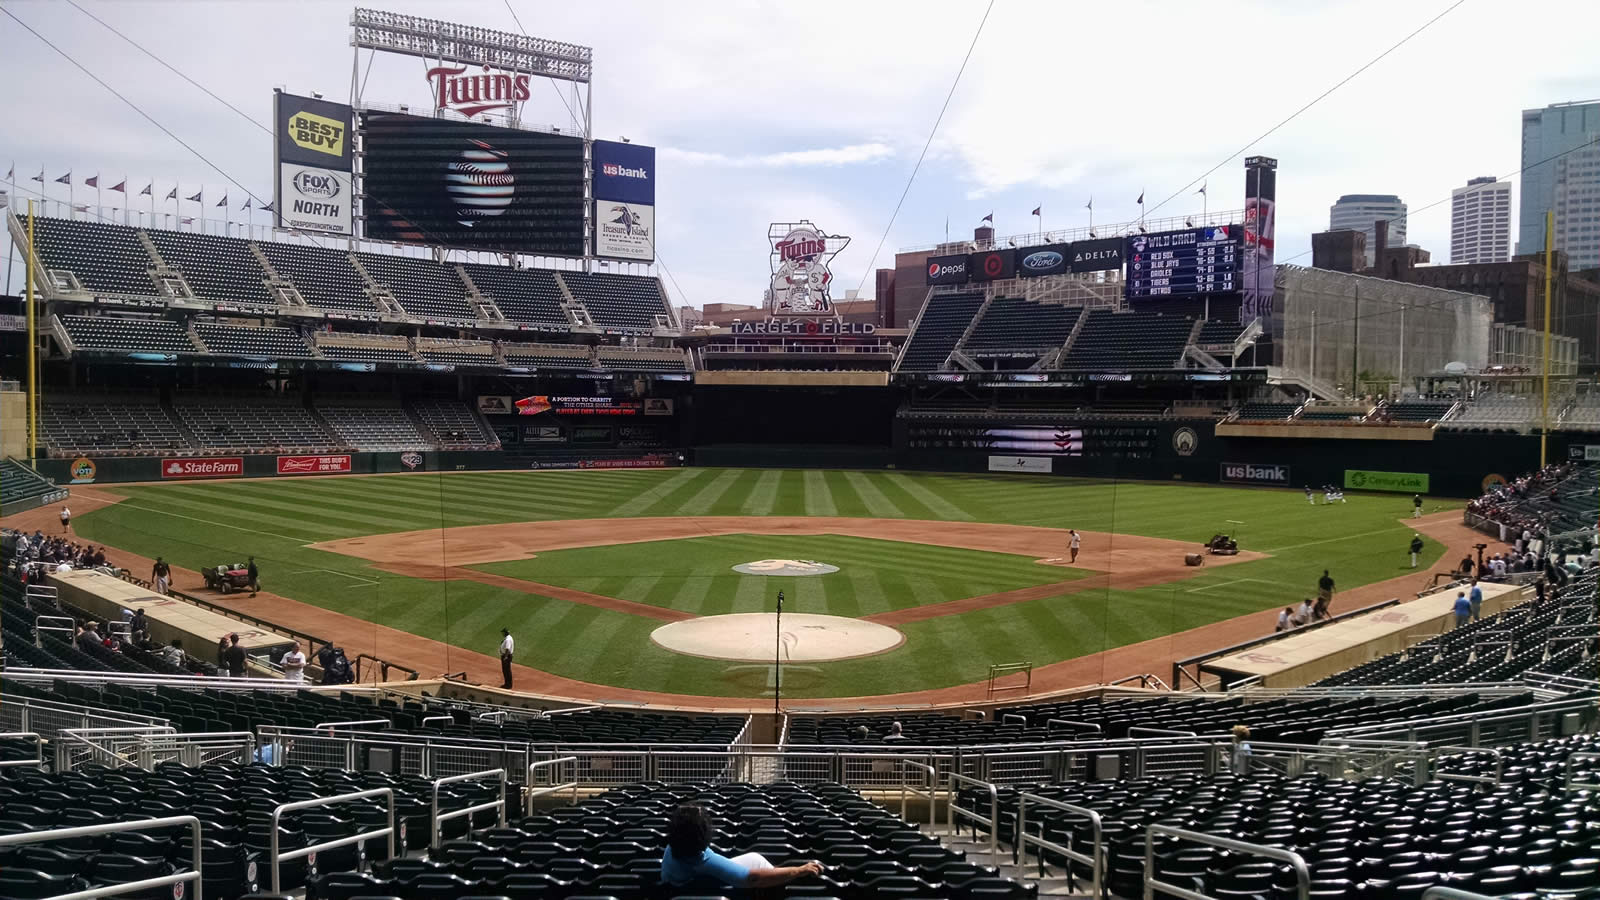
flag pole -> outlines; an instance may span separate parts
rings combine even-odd
[[[29,464],[32,468],[37,469],[38,416],[36,347],[37,341],[37,319],[34,300],[33,262],[35,225],[34,201],[30,198],[28,202],[27,244],[25,250],[25,300],[28,348],[27,356],[28,368],[28,405]]]

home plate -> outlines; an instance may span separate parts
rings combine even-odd
[[[650,636],[656,644],[672,651],[697,657],[746,662],[770,662],[778,648],[777,617],[772,613],[746,613],[702,617],[666,624],[654,630]],[[877,654],[899,647],[905,635],[891,627],[855,618],[815,614],[787,614],[782,617],[782,642],[784,661],[815,662],[849,659]]]

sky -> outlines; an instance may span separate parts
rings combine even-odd
[[[530,34],[594,47],[593,136],[657,146],[657,267],[675,304],[758,303],[769,277],[767,225],[804,219],[853,241],[833,262],[835,297],[852,287],[873,294],[872,268],[891,266],[895,250],[966,235],[991,211],[1000,235],[1037,231],[1036,206],[1047,229],[1087,226],[1089,198],[1099,224],[1137,219],[1141,192],[1152,217],[1199,212],[1203,200],[1185,185],[1202,178],[1210,210],[1242,208],[1244,155],[1278,158],[1278,259],[1309,264],[1310,234],[1327,228],[1329,206],[1343,193],[1394,193],[1410,204],[1409,240],[1448,261],[1449,192],[1472,177],[1517,171],[1521,109],[1600,97],[1595,0],[1528,0],[1513,7],[1487,0],[1465,2],[1260,141],[1256,139],[1456,2],[1452,0],[1242,0],[1220,4],[1136,0],[1108,3],[996,0],[897,218],[890,221],[985,11],[983,2],[629,2],[368,2],[383,9],[517,32],[512,10]],[[65,172],[194,189],[271,198],[271,138],[248,119],[268,123],[273,88],[345,99],[351,85],[350,2],[76,0],[82,7],[245,113],[243,117],[169,71],[65,0],[0,0],[5,8],[122,94],[124,102],[6,15],[0,15],[0,83],[6,83],[0,166],[15,165],[20,188],[43,167],[49,180]],[[417,58],[361,54],[365,101],[427,107],[430,91]],[[523,120],[571,126],[558,90],[537,82]],[[169,136],[127,104],[135,104],[177,137]],[[66,200],[66,187],[49,184],[50,197]]]

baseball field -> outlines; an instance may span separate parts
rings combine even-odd
[[[1351,495],[1347,503],[1310,506],[1300,491],[1068,479],[1040,476],[691,468],[667,470],[494,472],[95,486],[102,502],[73,519],[79,537],[192,570],[256,557],[265,591],[345,616],[492,657],[505,627],[517,637],[517,663],[576,681],[630,690],[730,697],[770,696],[770,667],[671,650],[651,638],[665,624],[715,615],[770,611],[781,589],[786,611],[863,619],[898,630],[903,639],[873,656],[791,665],[784,672],[784,694],[793,697],[858,697],[982,682],[992,664],[1028,661],[1041,667],[1256,612],[1269,632],[1274,610],[1313,593],[1323,569],[1331,570],[1341,592],[1409,574],[1410,495]],[[1182,559],[1218,531],[1232,533],[1247,553],[1191,569]],[[741,574],[733,566],[765,560],[817,561],[838,571],[804,576]],[[1082,532],[1082,554],[1070,565],[1068,528]],[[1441,557],[1444,546],[1428,538],[1421,571]],[[830,640],[820,632],[791,634],[789,643]],[[256,613],[295,627],[291,611]],[[1429,500],[1430,512],[1453,506]]]

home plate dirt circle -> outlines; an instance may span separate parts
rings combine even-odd
[[[744,613],[702,617],[666,624],[651,632],[652,641],[667,650],[697,657],[744,662],[768,662],[772,660],[778,640],[776,615],[772,613]],[[824,662],[869,656],[894,649],[904,642],[904,635],[894,627],[847,617],[815,614],[787,614],[782,617],[782,641],[785,662]]]

